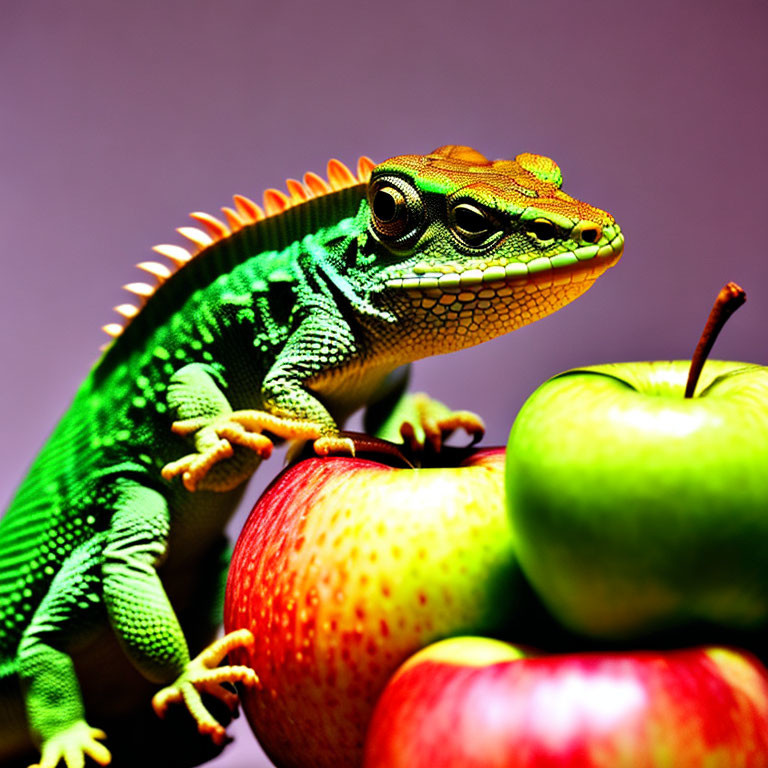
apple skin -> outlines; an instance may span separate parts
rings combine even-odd
[[[255,644],[251,650],[232,653],[232,663],[246,663],[258,673],[262,688],[243,691],[242,706],[262,747],[279,768],[359,766],[366,727],[376,701],[392,672],[412,653],[437,639],[463,633],[496,634],[521,612],[515,596],[530,593],[518,568],[504,500],[504,448],[478,450],[459,466],[421,469],[395,469],[377,462],[343,457],[305,460],[281,475],[256,504],[235,546],[227,588],[224,622],[227,632],[244,627],[254,632]]]
[[[364,768],[668,768],[764,768],[768,763],[768,672],[752,656],[733,650],[713,647],[661,652],[590,653],[529,657],[519,648],[486,638],[464,637],[441,641],[416,653],[395,673],[378,702],[366,739]]]
[[[522,568],[547,608],[568,628],[591,637],[621,639],[704,624],[739,631],[765,626],[768,615],[768,368],[742,363],[709,360],[705,366],[694,398],[683,399],[688,361],[607,364],[569,371],[545,382],[524,404],[511,430],[507,455],[507,498]]]

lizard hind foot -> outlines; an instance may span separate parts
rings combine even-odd
[[[68,768],[84,768],[86,755],[99,765],[106,766],[111,762],[111,752],[99,741],[107,737],[103,730],[90,727],[84,720],[78,720],[66,729],[45,740],[41,749],[41,758],[39,763],[32,765],[28,768],[59,768],[63,764]]]
[[[184,671],[175,682],[156,693],[152,701],[153,708],[158,716],[162,718],[171,703],[182,702],[196,722],[200,733],[207,735],[218,745],[224,744],[227,739],[225,728],[211,715],[202,701],[201,692],[210,694],[222,701],[231,711],[237,707],[237,696],[222,684],[238,682],[247,685],[259,686],[258,675],[250,667],[239,665],[218,666],[227,654],[235,648],[252,646],[254,640],[249,630],[242,629],[230,633],[215,641],[187,664]]]

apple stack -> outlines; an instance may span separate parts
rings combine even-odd
[[[243,706],[257,738],[278,768],[555,768],[766,768],[768,764],[768,670],[740,644],[762,654],[768,615],[768,367],[705,360],[723,318],[709,323],[691,366],[682,362],[601,365],[567,372],[547,381],[523,406],[512,429],[505,457],[504,448],[442,452],[441,466],[407,470],[357,458],[308,459],[282,473],[257,503],[237,543],[227,589],[225,629],[248,628],[256,644],[232,660],[254,667],[262,685],[243,693]]]

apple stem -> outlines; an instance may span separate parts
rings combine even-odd
[[[746,300],[746,292],[734,282],[728,282],[720,291],[711,310],[707,321],[691,360],[684,398],[692,398],[704,365],[715,341],[722,328],[730,317]]]

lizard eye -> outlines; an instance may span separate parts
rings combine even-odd
[[[387,188],[381,188],[376,191],[373,198],[373,211],[379,222],[387,224],[395,220],[405,207],[405,198],[399,191],[391,187]]]
[[[480,208],[468,203],[459,203],[450,210],[450,221],[452,229],[460,239],[470,245],[481,245],[495,230],[494,223],[488,214]]]
[[[410,190],[398,188],[392,181],[383,180],[371,186],[369,194],[369,202],[372,215],[372,222],[376,231],[382,236],[389,239],[397,239],[409,234],[414,227],[418,218],[416,214],[415,205],[418,201],[418,196],[415,192],[409,195]]]
[[[548,220],[543,218],[538,218],[528,224],[527,228],[528,232],[538,240],[544,242],[554,240],[557,234],[556,226]]]

